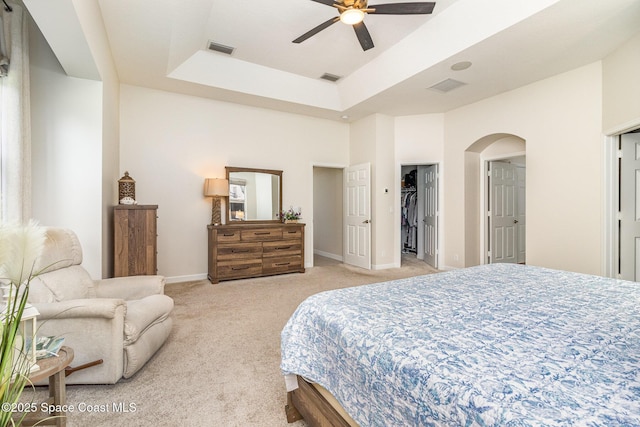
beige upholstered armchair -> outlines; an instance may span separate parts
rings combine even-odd
[[[163,344],[169,335],[172,325],[170,314],[173,308],[173,300],[164,294],[164,276],[137,276],[93,281],[82,265],[82,250],[78,238],[72,230],[57,228],[47,228],[47,236],[44,250],[35,271],[47,267],[45,272],[31,281],[29,300],[38,310],[38,335],[66,337],[64,344],[72,348],[75,354],[73,366],[82,365],[102,359],[103,363],[76,372],[67,379],[67,384],[113,384],[123,377],[128,378],[137,372],[155,353]]]

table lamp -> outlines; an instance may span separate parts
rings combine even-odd
[[[221,222],[221,207],[220,198],[225,197],[229,195],[229,184],[227,179],[207,178],[204,184],[204,197],[212,197],[212,214],[211,225],[219,225]]]

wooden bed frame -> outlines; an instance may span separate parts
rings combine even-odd
[[[330,403],[308,382],[301,377],[297,375],[298,388],[287,393],[287,404],[285,407],[287,422],[291,423],[303,419],[312,427],[354,427],[350,423],[346,421]]]

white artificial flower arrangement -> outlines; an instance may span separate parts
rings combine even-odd
[[[2,409],[0,413],[0,427],[20,425],[26,414],[15,413],[11,408],[16,408],[25,385],[29,384],[29,375],[31,371],[30,358],[25,347],[25,340],[18,333],[21,319],[27,305],[30,281],[40,272],[34,272],[35,265],[43,250],[45,239],[45,230],[32,221],[25,225],[0,225],[0,283],[4,293],[0,307],[2,311],[0,315],[0,402]]]

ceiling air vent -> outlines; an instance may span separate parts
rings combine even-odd
[[[332,74],[328,73],[324,73],[320,78],[331,82],[335,82],[339,80],[342,77]]]
[[[208,45],[208,49],[214,51],[226,54],[231,55],[234,50],[234,48],[229,46],[224,45],[211,41],[209,41]]]
[[[445,93],[467,84],[453,79],[448,78],[448,79],[442,81],[428,88],[444,93]]]

